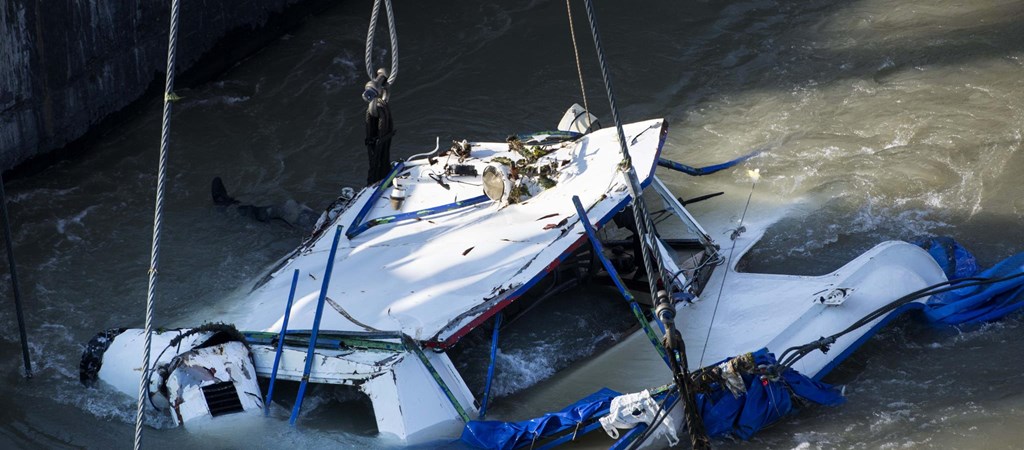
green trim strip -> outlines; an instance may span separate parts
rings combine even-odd
[[[418,344],[407,335],[403,337],[403,341],[409,351],[416,354],[422,362],[458,413],[464,422],[470,422],[470,417],[455,397],[453,393],[427,358]]]

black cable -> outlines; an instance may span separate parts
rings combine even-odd
[[[453,183],[463,184],[472,186],[476,187],[480,187],[484,184],[480,184],[463,181],[457,180],[450,176],[445,176],[444,178],[449,181]]]
[[[992,284],[1017,278],[1024,277],[1024,271],[1015,274],[997,278],[969,277],[949,280],[923,288],[908,294],[870,313],[840,332],[819,339],[803,345],[791,347],[782,352],[779,359],[781,367],[789,368],[803,357],[815,350],[821,349],[826,353],[831,344],[841,337],[872,322],[890,312],[917,299],[965,288]]]
[[[172,340],[159,354],[153,362],[152,364],[154,367],[149,367],[145,369],[143,376],[147,378],[147,398],[151,406],[158,411],[163,411],[153,402],[152,395],[152,391],[148,390],[148,385],[152,385],[152,378],[153,370],[164,354],[170,347],[177,347],[180,351],[180,338],[182,334],[181,329],[176,330],[180,335],[174,339],[179,339],[176,341]]]

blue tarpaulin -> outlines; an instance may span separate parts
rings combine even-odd
[[[554,413],[549,413],[539,418],[518,422],[484,421],[469,421],[462,432],[461,440],[468,444],[479,448],[509,450],[532,442],[537,439],[553,436],[567,430],[574,429],[581,423],[606,415],[612,398],[622,394],[607,388],[602,389]]]
[[[934,295],[926,303],[924,311],[929,320],[946,324],[966,324],[997,320],[1024,307],[1024,276],[988,284],[966,287]],[[993,279],[1005,277],[1024,272],[1024,253],[1012,256],[983,271],[979,271],[975,257],[968,251],[950,238],[926,238],[914,242],[928,251],[944,270],[949,279],[976,277]]]
[[[737,397],[720,385],[712,385],[712,390],[709,394],[697,393],[697,403],[708,435],[714,437],[734,435],[743,439],[748,439],[761,429],[773,423],[797,409],[794,400],[794,396],[807,402],[822,405],[837,405],[846,401],[841,393],[831,385],[813,380],[792,369],[785,369],[775,380],[755,374],[742,374],[747,393]],[[765,349],[753,353],[755,364],[759,366],[775,366],[777,362],[774,355]]]
[[[970,277],[976,274],[978,270],[976,258],[965,248],[953,239],[948,237],[920,237],[911,242],[921,247],[928,252],[944,271],[948,280]]]
[[[742,374],[747,393],[737,397],[717,384],[713,385],[711,394],[700,393],[696,395],[697,404],[709,436],[735,435],[746,440],[764,427],[773,423],[796,409],[795,395],[806,402],[824,405],[834,405],[842,403],[844,399],[838,390],[827,384],[815,381],[791,369],[787,369],[775,379],[767,379],[755,374]],[[606,415],[612,398],[621,394],[605,388],[556,413],[547,414],[542,417],[521,422],[471,421],[466,425],[461,440],[475,447],[507,450],[530,444],[537,437],[541,438],[553,436],[576,427],[581,423]],[[775,357],[764,348],[753,354],[755,364],[759,366],[771,366],[776,364]]]

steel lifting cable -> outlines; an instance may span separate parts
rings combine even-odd
[[[394,84],[398,73],[398,40],[391,0],[384,0],[385,8],[388,20],[389,36],[391,47],[391,69],[388,75],[388,84]],[[367,37],[365,52],[365,62],[367,74],[371,80],[375,78],[375,73],[372,63],[372,54],[374,46],[374,38],[381,2],[381,0],[375,0],[371,15]]]
[[[586,0],[585,6],[594,40],[611,112],[616,129],[621,152],[623,156],[623,165],[628,181],[627,186],[633,199],[632,208],[638,234],[642,241],[641,250],[645,268],[647,272],[650,291],[652,297],[657,291],[657,278],[663,278],[660,256],[655,250],[651,236],[654,230],[642,196],[642,188],[631,161],[624,133],[615,103],[612,84],[597,29],[591,1]],[[662,279],[663,283],[668,290],[667,280]]]
[[[592,0],[585,0],[585,6],[613,119],[616,129],[621,151],[623,155],[623,165],[629,182],[628,186],[632,197],[633,213],[638,233],[642,241],[641,250],[652,296],[657,295],[656,277],[661,279],[666,290],[671,290],[671,286],[665,278],[660,257],[654,243],[654,227],[642,196],[642,189],[629,155],[624,133],[614,100],[612,84],[599,36]],[[684,403],[684,416],[692,447],[699,450],[710,449],[710,444],[697,411],[694,394],[689,386],[685,349],[682,349],[679,364],[673,370],[674,378]],[[667,334],[665,339],[674,339],[671,335]],[[671,329],[666,328],[666,333],[673,333]]]
[[[155,289],[157,280],[163,205],[166,185],[167,159],[172,103],[177,97],[173,92],[175,63],[179,13],[179,0],[172,0],[170,19],[163,113],[159,156],[152,242],[144,329],[143,370],[140,382],[134,437],[134,449],[139,450],[141,446],[145,400],[148,396],[149,384],[148,372],[150,368],[152,326],[155,298]]]
[[[587,96],[586,94],[581,62],[579,55],[577,43],[574,29],[575,30],[570,2],[570,0],[566,0],[566,5],[570,32],[577,69],[579,78],[582,97],[584,104],[584,108],[587,113],[590,113]]]

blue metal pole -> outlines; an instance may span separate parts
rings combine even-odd
[[[702,167],[695,167],[687,165],[674,161],[663,158],[659,158],[657,162],[659,166],[685,173],[692,176],[700,176],[712,174],[722,170],[730,168],[762,153],[764,149],[757,149],[750,153],[735,159],[723,163]]]
[[[482,203],[491,200],[485,195],[480,196],[443,205],[437,207],[431,208],[372,219],[368,221],[362,222],[356,225],[354,221],[352,227],[346,234],[350,239],[373,227],[380,225],[420,218]]]
[[[370,197],[357,214],[350,225],[349,230],[346,234],[349,239],[353,238],[358,230],[363,221],[370,211],[381,197],[384,191],[405,167],[404,161],[394,166],[385,179],[380,182],[375,188]]]
[[[266,416],[269,412],[271,402],[277,374],[285,340],[288,323],[299,276],[299,270],[295,269],[288,298],[275,355],[272,372],[269,383],[268,391],[264,405],[264,412]]]
[[[290,417],[290,424],[294,425],[300,412],[304,396],[312,366],[317,337],[324,306],[333,268],[336,253],[342,230],[342,226],[338,225],[336,229],[336,233],[334,239],[327,264],[314,318],[305,365],[296,401]]]
[[[495,317],[494,329],[492,339],[492,343],[490,357],[490,362],[488,370],[487,378],[478,420],[484,420],[488,404],[489,395],[491,388],[496,361],[496,355],[498,347],[499,331],[503,316],[503,312],[499,311]]]

